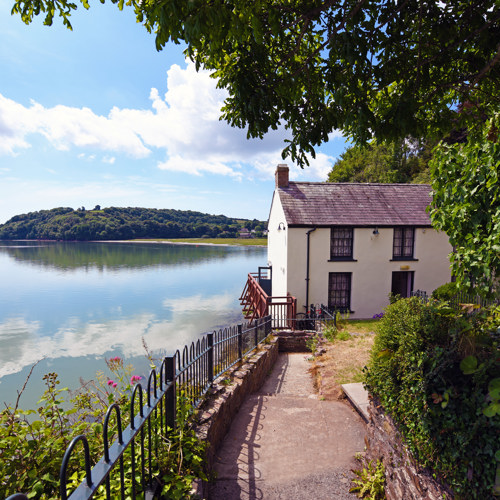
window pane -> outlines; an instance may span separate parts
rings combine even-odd
[[[394,228],[394,233],[393,252],[393,256],[396,257],[400,257],[401,255],[402,242],[403,234],[403,229],[401,228]]]
[[[414,228],[410,227],[404,228],[394,228],[393,253],[393,258],[413,258],[414,236]]]
[[[410,257],[414,256],[413,255],[413,235],[414,233],[412,228],[406,228],[404,234],[404,241],[403,256]]]
[[[329,301],[328,306],[337,310],[346,311],[350,310],[351,280],[351,273],[329,273]]]
[[[331,258],[340,257],[348,258],[352,256],[353,228],[345,228],[339,227],[337,228],[332,228],[331,233]]]

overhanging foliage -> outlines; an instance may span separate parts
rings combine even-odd
[[[127,4],[135,10],[137,20],[156,36],[156,47],[159,51],[168,42],[187,43],[186,53],[197,65],[213,71],[219,85],[230,92],[222,115],[232,126],[247,127],[249,136],[258,138],[281,123],[291,130],[292,140],[283,153],[302,165],[307,164],[307,153],[314,155],[314,147],[326,142],[331,131],[338,128],[358,142],[364,142],[375,136],[379,139],[442,136],[452,128],[466,124],[487,113],[489,105],[499,105],[500,75],[500,12],[498,0],[456,0],[449,2],[434,0],[296,0],[292,1],[274,0],[191,0],[110,0],[121,9]],[[67,27],[71,27],[70,14],[78,5],[68,0],[16,0],[12,11],[29,24],[36,15],[43,14],[45,24],[52,24],[54,16],[59,15]],[[470,105],[476,112],[457,115],[454,110],[459,103]],[[89,8],[89,0],[80,0],[84,8]]]

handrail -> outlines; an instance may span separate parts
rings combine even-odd
[[[240,297],[240,302],[243,307],[243,312],[251,324],[256,318],[261,318],[270,314],[273,316],[273,328],[276,329],[290,328],[294,329],[295,323],[290,319],[295,318],[296,310],[296,298],[288,294],[285,296],[269,296],[262,288],[258,280],[258,273],[248,273],[248,277],[242,293]]]

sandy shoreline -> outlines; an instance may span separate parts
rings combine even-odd
[[[185,242],[166,240],[142,240],[138,239],[132,240],[87,240],[83,241],[79,240],[54,240],[32,239],[24,239],[20,240],[0,240],[0,242],[4,241],[19,242],[35,242],[39,243],[54,242],[83,243],[131,243],[162,244],[182,245],[209,246],[236,247],[244,247],[265,248],[267,245],[254,245],[232,244],[201,242]]]
[[[165,244],[180,245],[211,246],[234,247],[254,247],[265,248],[267,245],[252,245],[230,244],[217,243],[199,242],[185,242],[165,240],[96,240],[91,242],[100,243],[154,243]]]

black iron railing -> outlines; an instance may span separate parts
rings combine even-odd
[[[336,327],[337,319],[337,314],[339,311],[333,308],[329,308],[322,304],[311,304],[306,313],[297,313],[292,317],[285,313],[281,314],[279,310],[273,312],[273,329],[280,330],[308,331],[310,332],[314,331],[319,332],[325,323],[332,322]]]
[[[423,300],[424,301],[428,301],[429,297],[426,291],[420,290],[415,290],[417,291],[412,291],[410,294],[411,297],[417,297]]]
[[[478,295],[470,294],[471,293],[458,292],[447,300],[451,307],[458,309],[462,309],[466,306],[472,305],[481,308],[487,307],[492,305],[496,305],[500,304],[500,298],[493,298],[487,299]],[[432,296],[428,296],[425,291],[418,290],[410,293],[412,297],[418,297],[425,301],[431,300]]]
[[[255,320],[252,325],[242,324],[222,329],[206,335],[201,339],[163,359],[160,368],[151,370],[146,388],[139,383],[134,388],[130,401],[129,425],[122,430],[122,410],[116,403],[109,406],[103,424],[103,457],[92,467],[88,439],[83,435],[76,436],[66,450],[60,470],[60,499],[68,498],[68,476],[78,470],[81,465],[74,463],[74,451],[83,447],[85,478],[70,495],[71,500],[89,499],[96,494],[107,499],[116,498],[154,498],[162,487],[160,482],[162,455],[167,453],[165,443],[168,438],[169,430],[175,428],[175,423],[178,397],[188,402],[194,410],[200,405],[214,380],[242,360],[245,355],[269,336],[272,324],[271,316]],[[11,496],[6,500],[27,500],[27,496],[21,492]],[[109,437],[112,433],[115,439],[109,446]]]
[[[452,297],[449,301],[450,305],[456,308],[462,308],[464,305],[471,304],[478,306],[481,308],[486,307],[493,305],[498,305],[500,302],[500,298],[490,299],[486,299],[478,295],[469,294],[461,292]]]

